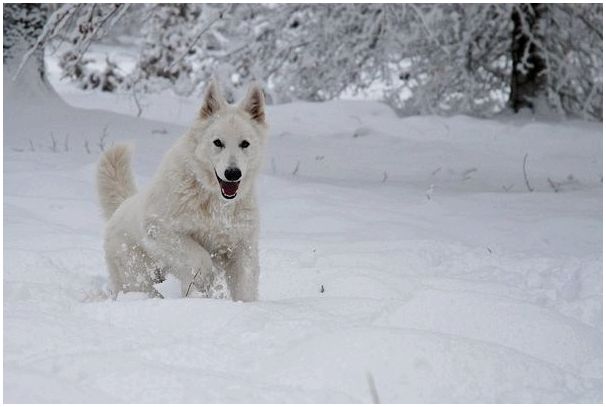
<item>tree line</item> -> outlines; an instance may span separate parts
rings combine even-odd
[[[324,101],[349,93],[380,89],[383,100],[401,114],[469,114],[488,116],[507,110],[515,112],[528,109],[534,112],[552,111],[563,115],[602,120],[602,4],[191,4],[116,4],[4,4],[4,62],[16,71],[27,61],[34,61],[44,77],[44,48],[62,46],[61,65],[64,75],[85,88],[96,88],[109,92],[155,92],[169,88],[181,95],[197,94],[212,75],[221,76],[229,94],[254,79],[265,83],[270,104],[295,100]],[[94,68],[87,55],[92,43],[130,37],[137,48],[137,62],[131,71],[125,73],[109,55],[103,69]]]

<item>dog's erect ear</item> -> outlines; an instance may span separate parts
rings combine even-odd
[[[202,106],[199,114],[202,119],[207,119],[218,112],[220,110],[226,105],[226,103],[221,93],[217,82],[213,79],[208,86],[206,90]]]
[[[265,125],[265,101],[263,91],[261,87],[257,84],[252,84],[249,89],[247,95],[240,103],[239,107],[244,111],[250,115],[253,120],[262,125]]]

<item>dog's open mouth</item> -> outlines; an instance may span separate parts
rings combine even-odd
[[[240,181],[230,182],[231,181],[226,181],[220,178],[215,171],[215,174],[221,189],[222,196],[226,199],[232,199],[236,197]]]

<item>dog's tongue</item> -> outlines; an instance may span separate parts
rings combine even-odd
[[[233,182],[221,181],[221,188],[224,194],[228,196],[234,196],[237,192],[239,184],[239,180],[238,182]]]

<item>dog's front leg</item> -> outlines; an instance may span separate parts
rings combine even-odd
[[[258,257],[258,250],[256,246],[246,243],[242,243],[239,247],[235,249],[226,270],[227,280],[233,301],[255,301],[258,296],[259,262]]]
[[[154,220],[145,223],[145,232],[144,246],[155,258],[159,260],[181,281],[182,287],[182,295],[186,296],[191,290],[192,283],[198,289],[202,288],[212,269],[212,259],[208,252],[197,242],[190,236],[184,233],[176,232]]]

